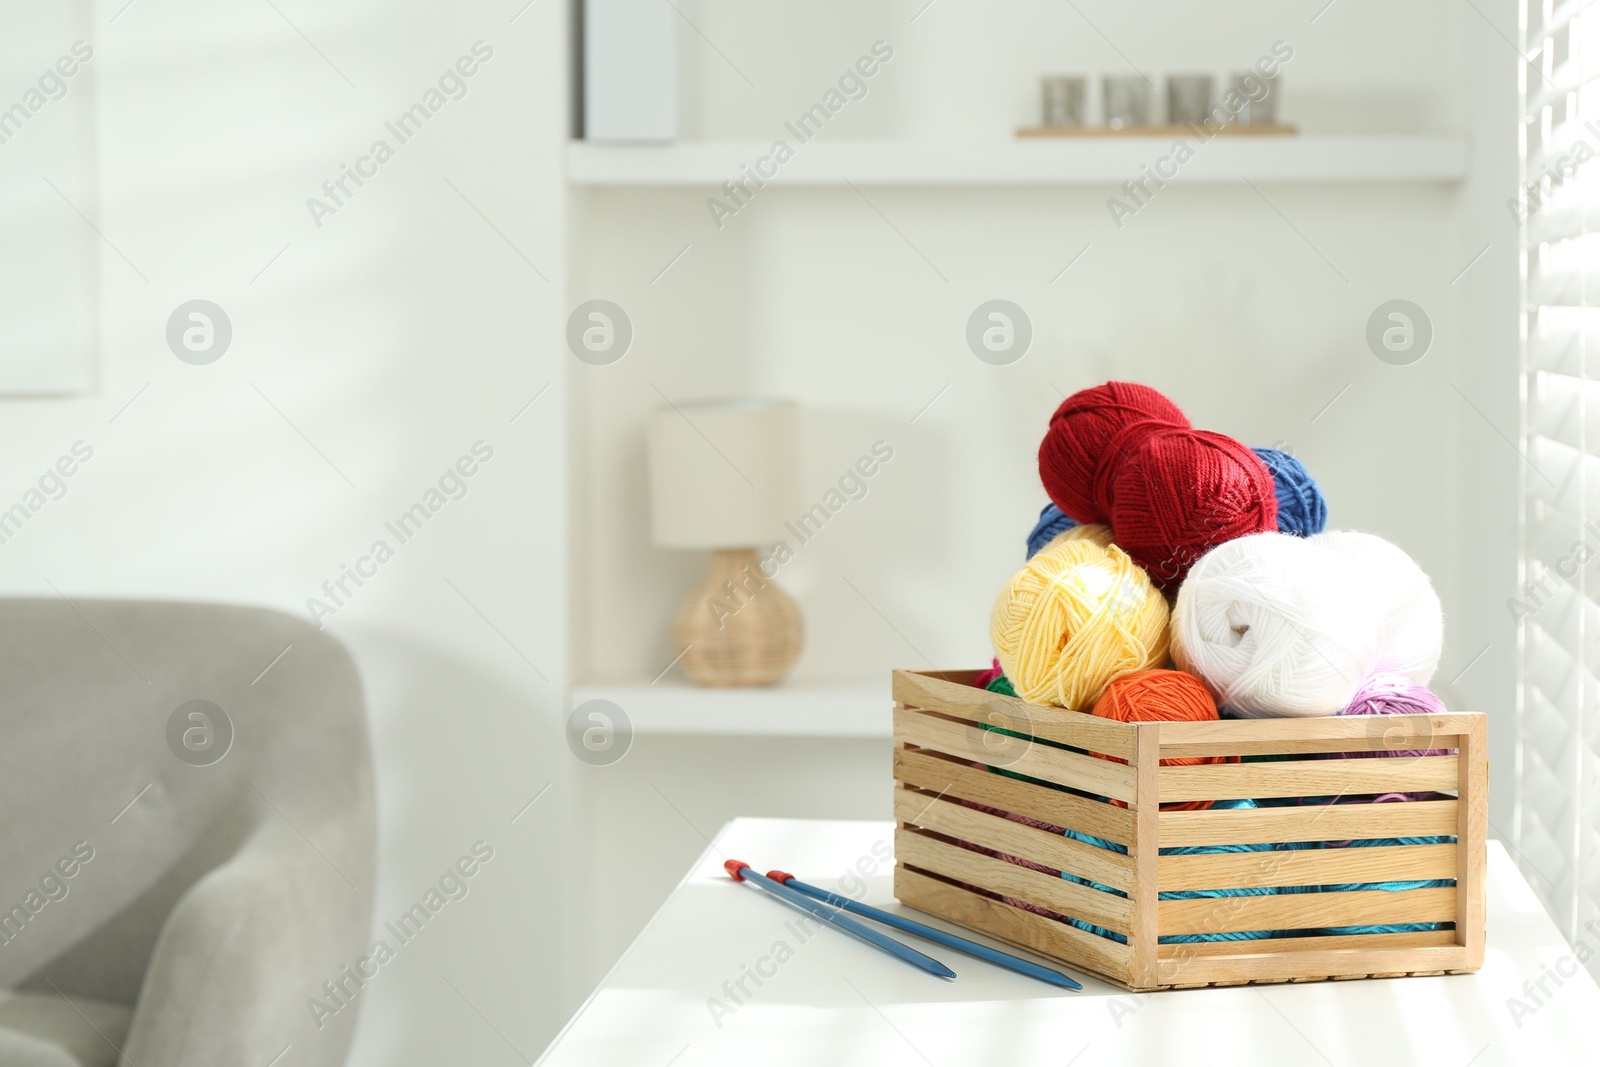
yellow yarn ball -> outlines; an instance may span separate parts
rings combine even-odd
[[[1110,682],[1126,674],[1166,664],[1169,644],[1169,610],[1164,596],[1152,586],[1146,573],[1115,545],[1098,543],[1092,533],[1072,538],[1064,534],[1054,539],[1007,582],[996,601],[991,618],[991,638],[1002,666],[1020,698],[1034,703],[1088,711]]]

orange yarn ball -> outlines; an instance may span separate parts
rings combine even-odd
[[[1093,714],[1122,722],[1172,721],[1179,722],[1212,721],[1219,719],[1218,709],[1208,689],[1199,679],[1185,672],[1163,669],[1150,669],[1126,675],[1111,682],[1093,706]],[[1208,757],[1178,757],[1160,760],[1162,766],[1189,766],[1237,762],[1237,757],[1212,756]],[[1162,810],[1202,810],[1211,807],[1209,800],[1163,803]]]
[[[1093,706],[1093,714],[1123,722],[1160,721],[1205,721],[1219,719],[1217,706],[1208,689],[1198,678],[1185,672],[1165,669],[1148,669],[1126,675],[1110,683]],[[1208,761],[1201,758],[1185,758],[1162,762],[1189,765]]]

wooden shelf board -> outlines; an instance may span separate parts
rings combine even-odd
[[[1164,124],[1151,126],[1130,126],[1118,128],[1091,125],[1072,127],[1058,126],[1052,127],[1042,126],[1020,127],[1015,131],[1018,138],[1125,137],[1196,137],[1201,135],[1194,126],[1180,124]],[[1285,136],[1297,134],[1299,129],[1292,124],[1272,123],[1234,124],[1203,132],[1213,136]]]
[[[887,671],[881,679],[861,682],[729,689],[704,688],[679,681],[661,681],[654,684],[596,683],[574,687],[569,707],[573,709],[590,700],[603,699],[613,702],[626,713],[636,734],[874,738],[889,739],[892,735],[890,681]]]

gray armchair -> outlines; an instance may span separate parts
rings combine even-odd
[[[259,608],[55,599],[0,600],[0,1067],[264,1067],[282,1054],[283,1066],[343,1064],[365,983],[383,980],[375,965],[365,964],[372,907],[375,842],[372,771],[359,677],[343,646],[303,621]]]

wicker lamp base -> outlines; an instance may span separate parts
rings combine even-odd
[[[682,668],[691,680],[703,686],[730,687],[771,685],[780,681],[796,663],[803,646],[803,625],[797,604],[772,581],[762,576],[755,548],[714,549],[711,567],[704,582],[687,596],[675,618],[673,633]]]

